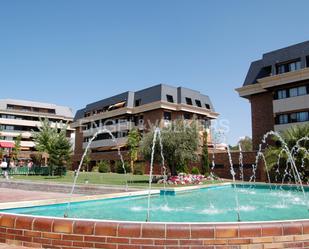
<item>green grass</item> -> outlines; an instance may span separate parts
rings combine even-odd
[[[134,175],[128,174],[128,175],[112,173],[85,172],[80,172],[77,182],[79,184],[85,184],[86,180],[90,184],[113,185],[125,185],[126,179],[127,179],[129,186],[146,186],[148,183],[148,176],[144,175]],[[13,179],[21,180],[40,181],[50,182],[69,183],[73,183],[74,175],[73,171],[69,171],[66,176],[58,177],[60,176],[35,176],[17,175],[13,176]]]
[[[127,178],[128,186],[135,187],[147,187],[149,179],[147,175],[136,175],[128,174],[128,175],[112,173],[85,172],[80,172],[77,182],[79,184],[85,184],[86,181],[88,181],[88,184],[113,185],[120,186],[124,186]],[[18,180],[41,181],[46,182],[65,183],[69,184],[73,183],[74,172],[69,171],[66,176],[58,177],[60,176],[36,176],[16,175],[12,178]],[[204,184],[218,183],[220,181],[212,181],[210,182],[204,182]],[[153,184],[153,187],[162,187],[164,184]],[[171,187],[176,187],[175,185],[171,185]],[[182,185],[176,185],[179,187]]]

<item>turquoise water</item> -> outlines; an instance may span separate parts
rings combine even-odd
[[[178,193],[174,196],[153,195],[151,199],[151,221],[164,222],[230,222],[237,221],[237,216],[234,191],[231,185],[219,187],[198,189],[190,192]],[[279,189],[275,190],[273,185],[271,191],[269,186],[244,186],[238,185],[237,190],[239,198],[239,206],[241,221],[265,221],[276,220],[305,219],[309,219],[309,214],[307,206],[308,200],[304,200],[302,192],[298,191],[294,188]],[[146,218],[147,196],[140,196],[138,197],[130,197],[72,203],[69,218],[103,219],[108,220],[145,221]],[[35,207],[1,210],[9,213],[28,214],[42,216],[64,217],[63,215],[67,204],[59,204]]]

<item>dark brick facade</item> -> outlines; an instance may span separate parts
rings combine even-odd
[[[267,92],[250,96],[251,107],[252,129],[252,135],[253,149],[258,150],[259,144],[260,144],[264,134],[274,129],[274,122],[273,105],[272,100],[273,102],[273,95],[271,91]]]

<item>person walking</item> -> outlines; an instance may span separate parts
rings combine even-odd
[[[5,156],[4,157],[1,163],[1,168],[3,172],[3,176],[5,179],[9,179],[8,174],[10,160],[9,157]]]

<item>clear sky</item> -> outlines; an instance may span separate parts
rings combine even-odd
[[[234,89],[241,86],[251,62],[261,58],[263,53],[309,39],[308,15],[309,1],[305,0],[286,1],[280,0],[261,0],[257,1],[239,0],[216,0],[210,1],[200,0],[121,0],[0,0],[0,98],[13,98],[40,101],[70,106],[75,111],[88,103],[129,90],[138,90],[155,84],[162,83],[192,88],[210,96],[217,112],[221,113],[221,118],[229,121],[230,131],[227,135],[230,143],[235,143],[240,136],[251,135],[250,105],[248,101],[239,97]]]

